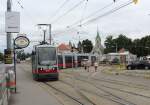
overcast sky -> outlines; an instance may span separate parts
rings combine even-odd
[[[115,38],[118,34],[124,34],[133,39],[138,38],[140,38],[146,35],[150,35],[150,0],[140,0],[138,4],[131,4],[121,9],[116,12],[99,19],[88,24],[83,25],[82,27],[78,27],[76,23],[76,25],[71,27],[72,24],[81,19],[83,20],[82,23],[86,22],[86,17],[98,10],[112,3],[114,1],[112,0],[88,0],[88,2],[85,0],[31,0],[12,0],[13,2],[12,7],[13,5],[13,11],[19,11],[21,14],[21,29],[20,33],[25,33],[29,37],[31,41],[41,40],[42,36],[42,32],[40,31],[36,25],[36,24],[43,23],[52,23],[52,32],[53,38],[56,43],[68,43],[70,39],[72,42],[77,43],[79,39],[82,40],[87,38],[93,41],[94,44],[94,39],[96,35],[97,27],[98,26],[101,38],[102,38],[102,44],[107,36],[110,35],[114,35]],[[6,42],[5,31],[4,26],[5,28],[5,18],[6,4],[7,0],[0,0],[0,50],[4,49],[6,46]],[[98,12],[94,15],[92,15],[90,19],[100,16],[116,7],[129,1],[130,0],[118,0],[118,1],[107,8]],[[62,16],[65,13],[69,10],[74,6],[80,2],[80,1],[84,1],[78,7],[74,9],[66,15]],[[68,2],[60,9],[59,10],[60,6],[66,1]],[[21,8],[17,1],[19,1],[23,8]],[[70,26],[70,29],[65,27]],[[28,48],[29,50],[32,46]],[[33,41],[32,44],[30,45],[33,45]],[[48,40],[48,35],[47,38]]]

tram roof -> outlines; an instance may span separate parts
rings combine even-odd
[[[52,47],[56,48],[56,46],[52,45],[37,45],[33,47]]]

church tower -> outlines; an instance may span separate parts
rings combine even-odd
[[[100,56],[103,55],[104,51],[104,48],[101,43],[101,40],[98,29],[97,30],[97,35],[95,39],[95,46],[93,48],[92,53],[97,54]]]

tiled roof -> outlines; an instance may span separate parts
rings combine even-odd
[[[71,47],[70,46],[63,43],[59,45],[58,48],[60,50],[71,50]]]

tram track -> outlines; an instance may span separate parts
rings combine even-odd
[[[149,96],[141,95],[143,94],[138,94],[133,92],[127,91],[120,89],[108,86],[99,84],[101,87],[109,88],[110,89],[122,92],[130,94],[137,96],[139,96],[150,99],[150,97]],[[92,83],[86,80],[84,80],[80,78],[81,79],[78,78],[77,80],[81,80],[81,81],[89,83],[93,85],[98,88],[100,88],[94,84],[96,83]]]
[[[74,97],[71,95],[70,95],[63,91],[50,84],[46,82],[43,82],[44,84],[56,91],[62,94],[75,102],[76,104],[81,105],[88,105],[85,103],[81,102],[78,98]],[[91,104],[92,105],[97,105],[95,104],[90,102]]]
[[[102,81],[113,84],[121,85],[130,87],[144,90],[150,90],[150,87],[138,84],[134,84],[130,82],[121,81],[109,79],[100,78],[102,79],[91,78],[98,81]]]
[[[115,91],[118,91],[123,93],[130,94],[130,95],[139,96],[147,99],[150,99],[150,97],[149,96],[143,95],[142,94],[138,94],[139,93],[131,92],[131,91],[126,91],[126,90],[123,90],[118,88],[115,88],[110,86],[103,85],[98,83],[93,83],[93,82],[87,81],[87,78],[82,78],[80,77],[80,78],[76,78],[78,80],[82,81],[82,82],[86,82],[96,87],[96,88],[98,88],[98,89],[102,89],[101,87],[103,87],[103,88],[107,88],[107,89],[115,90]],[[68,77],[68,76],[67,76]],[[78,77],[79,77],[79,76]],[[86,80],[85,79],[86,79]],[[98,82],[98,81],[97,81]],[[111,93],[110,94],[111,94]],[[112,94],[113,95],[113,94]],[[119,97],[118,98],[119,98]]]
[[[87,76],[81,76],[79,73],[80,76],[86,79],[89,78],[96,81],[100,81],[109,83],[114,84],[126,86],[133,88],[135,88],[145,90],[150,90],[150,87],[149,87],[145,85],[137,84],[129,82],[123,81],[121,81],[110,79],[98,78],[100,79],[94,78],[91,77],[92,74],[90,74]],[[73,75],[71,73],[63,72],[64,74]]]
[[[101,91],[105,92],[107,94],[100,94],[96,92],[91,91],[81,88],[79,88],[79,90],[92,94],[93,94],[101,98],[103,98],[116,103],[120,105],[137,105],[133,103],[122,98],[115,95],[110,92],[98,87],[94,85],[93,84],[94,87]],[[73,84],[67,82],[63,80],[59,80],[62,82],[73,87]],[[92,85],[91,83],[90,85]]]

